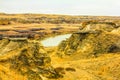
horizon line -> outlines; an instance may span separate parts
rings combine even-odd
[[[111,16],[120,17],[120,15],[99,15],[87,14],[68,14],[56,13],[46,13],[34,12],[12,12],[14,13],[10,12],[0,12],[0,13],[5,14],[39,14],[43,15],[41,14],[45,15],[43,14],[48,15],[57,15],[70,16],[104,16],[106,17],[109,16],[107,17]]]

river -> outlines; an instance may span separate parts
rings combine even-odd
[[[62,35],[59,35],[54,37],[50,37],[41,41],[41,43],[42,43],[44,47],[49,47],[58,46],[61,41],[65,40],[71,36],[71,34],[66,34]]]

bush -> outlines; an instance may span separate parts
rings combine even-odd
[[[67,66],[66,71],[71,71],[75,72],[76,70],[73,68],[68,67]]]
[[[45,30],[45,28],[31,28],[30,31],[36,31]]]
[[[6,25],[10,24],[10,21],[8,20],[0,20],[0,25]]]
[[[29,33],[31,31],[27,30],[13,30],[13,31],[21,33]]]
[[[0,33],[1,32],[11,31],[9,29],[0,29]]]

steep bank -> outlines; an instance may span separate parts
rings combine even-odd
[[[72,58],[74,56],[76,56],[76,58],[82,58],[95,57],[101,54],[108,53],[115,53],[120,52],[120,39],[119,28],[114,28],[113,26],[111,30],[108,29],[110,29],[109,26],[110,28],[109,24],[106,28],[106,26],[103,26],[99,24],[100,26],[100,28],[97,24],[95,28],[95,26],[86,26],[84,29],[77,32],[73,34],[72,35],[70,38],[64,41],[63,40],[59,46],[57,52],[58,50],[57,54],[62,57],[65,56],[71,56],[72,54]]]

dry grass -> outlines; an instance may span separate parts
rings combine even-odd
[[[9,69],[9,65],[7,64],[3,64],[5,65],[0,64],[0,80],[27,80],[26,76],[21,75],[16,72],[13,71]]]
[[[120,71],[119,73],[120,69],[120,54],[116,54],[114,53],[112,54],[106,54],[102,55],[97,58],[84,59],[78,60],[71,60],[70,58],[62,59],[58,58],[54,56],[52,58],[52,65],[55,67],[71,68],[72,66],[72,69],[75,69],[75,71],[69,72],[70,71],[65,71],[65,74],[63,78],[58,80],[119,80],[120,78]]]
[[[95,58],[96,57],[94,57],[87,59],[80,59],[80,54],[68,57],[70,56],[63,57],[65,58],[60,58],[56,56],[57,47],[52,47],[50,48],[45,48],[45,49],[50,57],[51,57],[51,64],[46,64],[46,67],[50,66],[50,65],[54,67],[55,68],[54,70],[60,74],[64,76],[63,77],[58,79],[48,79],[40,75],[40,78],[41,76],[43,80],[120,80],[120,53],[105,53]],[[14,30],[28,30],[32,28],[43,28],[46,30],[36,32],[45,32],[49,34],[53,32],[51,29],[52,28],[60,27],[64,28],[58,31],[62,33],[61,34],[69,33],[77,31],[80,26],[80,24],[57,24],[39,23],[34,23],[30,24],[26,23],[27,24],[16,23],[12,23],[14,24],[4,25],[0,25],[0,30],[9,30],[11,31],[4,32],[0,32],[2,34],[18,34],[13,31]],[[6,60],[12,59],[15,56],[19,56],[18,50],[19,51],[20,51],[27,48],[24,45],[24,47],[20,48],[14,48],[16,49],[10,52],[6,52],[6,54],[1,56],[0,57],[0,80],[27,80],[28,77],[21,74],[20,73],[19,71],[14,70],[10,68],[10,65],[9,60],[7,63]],[[25,19],[29,17],[39,17],[46,16],[49,18],[58,18],[58,15],[46,15],[42,14],[40,15],[36,14],[32,15],[28,14],[30,15],[23,14],[25,15],[17,14],[15,15],[0,15],[0,18],[18,18]],[[36,65],[35,65],[31,63],[32,66],[30,67],[32,70],[37,72]],[[13,47],[17,45],[10,46],[7,47],[3,45],[0,46],[8,49]],[[27,70],[28,67],[24,67],[20,66],[23,71]],[[101,43],[108,42],[103,40],[105,39],[101,39],[101,37],[96,41],[101,40],[103,42]],[[86,47],[84,47],[85,50],[87,46],[88,47],[87,50],[89,49],[90,52],[91,48],[89,45],[86,45]],[[60,15],[63,16],[69,20],[70,16],[68,16]],[[98,17],[103,19],[106,17]],[[102,48],[106,46],[105,44],[105,46],[101,46]],[[29,53],[33,51],[31,49]],[[21,65],[23,62],[25,61],[21,61]],[[91,39],[92,34],[89,38]],[[36,57],[32,57],[33,59]],[[46,76],[48,75],[50,74],[46,74]],[[77,18],[78,16],[74,17]],[[89,18],[91,18],[90,16]],[[73,41],[72,39],[71,41]],[[31,53],[30,55],[32,55]],[[19,59],[18,61],[20,61]],[[2,50],[1,51],[2,53]],[[48,62],[48,59],[47,60]],[[38,66],[37,67],[38,69]]]

